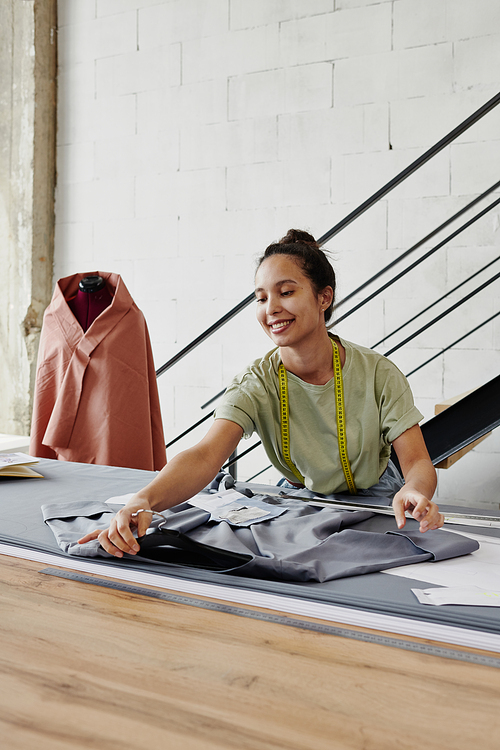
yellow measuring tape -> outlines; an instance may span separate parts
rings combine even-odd
[[[345,427],[345,414],[342,372],[339,349],[332,339],[334,380],[337,424],[338,440],[340,460],[349,492],[354,495],[357,491],[351,469],[347,451]],[[280,409],[282,454],[287,465],[300,482],[304,485],[304,478],[291,459],[290,450],[288,384],[286,370],[282,362],[280,363],[278,371],[280,386]]]

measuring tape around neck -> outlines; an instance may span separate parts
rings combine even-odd
[[[347,486],[350,494],[356,494],[356,488],[349,461],[347,450],[345,426],[345,416],[342,372],[339,349],[332,339],[334,380],[337,428],[339,452],[340,460]],[[290,451],[289,418],[288,383],[286,370],[282,362],[278,369],[280,388],[280,410],[282,454],[287,465],[300,482],[304,485],[304,478],[291,459]]]

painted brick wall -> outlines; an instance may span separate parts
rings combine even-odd
[[[55,278],[86,269],[119,272],[148,320],[158,367],[251,291],[255,257],[293,225],[319,236],[498,91],[500,83],[500,7],[495,0],[189,0],[59,0],[59,92],[57,217]],[[343,297],[500,178],[500,106],[328,244]],[[497,208],[337,328],[341,335],[367,346],[387,337],[377,348],[382,352],[472,290],[485,275],[459,289],[398,336],[389,336],[392,330],[500,254],[499,212]],[[247,310],[159,380],[166,435],[169,440],[206,413],[199,408],[248,362],[269,349],[268,340],[255,323],[253,308]],[[436,402],[480,385],[500,370],[500,322],[498,318],[409,378],[420,410],[430,418]],[[496,434],[447,472],[440,472],[438,497],[456,502],[498,507],[500,437]],[[500,286],[496,283],[391,357],[406,373],[499,310]],[[259,449],[241,463],[240,476],[248,478],[268,464]],[[170,456],[205,432],[204,427],[168,451]],[[446,236],[444,232],[415,252],[414,259]],[[275,471],[266,471],[259,479],[273,482]]]

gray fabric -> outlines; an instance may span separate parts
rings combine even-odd
[[[44,521],[52,531],[59,547],[64,553],[76,556],[87,557],[93,557],[97,556],[114,557],[102,548],[97,539],[82,545],[77,544],[78,539],[94,530],[107,528],[115,514],[109,505],[96,501],[83,504],[78,501],[63,504],[53,503],[43,505],[41,509]],[[81,508],[85,508],[83,514]]]
[[[180,557],[182,564],[203,565],[206,548],[220,550],[222,561],[224,550],[242,557],[239,561],[228,558],[226,571],[237,571],[239,575],[294,581],[326,581],[349,576],[359,575],[426,560],[439,560],[471,553],[479,547],[476,541],[442,531],[429,531],[424,535],[410,531],[378,533],[363,528],[362,524],[374,515],[371,511],[349,511],[316,507],[292,498],[280,501],[288,510],[282,516],[250,526],[238,528],[223,521],[217,523],[208,521],[210,514],[185,503],[163,513],[167,521],[155,520],[148,533],[158,536],[159,546],[141,549],[137,557],[173,565],[179,557],[172,548],[180,544],[183,551]],[[108,524],[110,508],[100,503],[82,504],[63,504],[59,509],[54,504],[42,507],[45,522],[52,528],[61,549],[68,554],[83,556],[110,556],[94,542],[79,546],[76,541],[84,534]],[[161,528],[179,532],[188,537],[163,540],[157,531]],[[280,502],[278,498],[268,498],[273,505]],[[213,570],[213,559],[206,564]],[[192,542],[205,547],[196,549]],[[188,556],[186,552],[188,539],[190,543]],[[266,502],[265,496],[259,496],[259,500]]]

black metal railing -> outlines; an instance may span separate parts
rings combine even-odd
[[[500,103],[500,91],[449,133],[415,160],[328,231],[318,239],[318,245],[322,245],[345,228],[395,188],[483,117]],[[253,301],[255,294],[251,293],[179,352],[156,371],[156,376],[159,377],[243,310]]]
[[[486,288],[500,277],[500,272],[499,272],[454,304],[452,305],[429,322],[384,353],[384,356],[388,357],[396,351],[400,349],[415,338],[420,335],[455,310],[464,304],[470,299]]]
[[[422,246],[465,213],[476,205],[500,186],[500,179],[478,196],[471,201],[424,237],[405,251],[363,283],[343,298],[335,305],[334,309],[337,309],[351,299],[356,296],[366,288],[389,271]]]
[[[500,204],[500,197],[440,242],[411,264],[364,299],[361,302],[335,321],[332,325],[337,325],[346,319],[355,312],[370,302],[376,297],[409,273],[462,233],[498,205]]]
[[[453,294],[500,260],[500,255],[499,255],[480,269],[469,276],[440,297],[393,330],[383,336],[383,338],[373,344],[371,348],[374,349],[388,339],[393,337],[397,333],[398,333],[441,302],[445,299]]]

